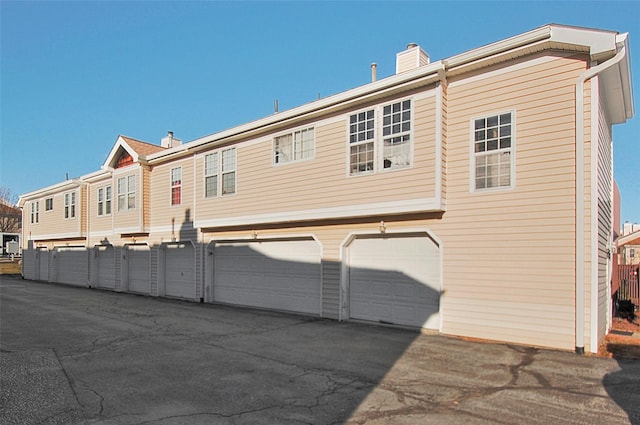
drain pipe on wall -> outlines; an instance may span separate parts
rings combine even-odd
[[[577,79],[575,92],[576,112],[576,190],[575,196],[576,214],[575,226],[576,238],[575,283],[576,304],[575,309],[575,352],[580,355],[584,354],[585,331],[584,327],[585,305],[585,286],[584,277],[585,249],[584,245],[585,241],[584,228],[585,219],[584,182],[585,177],[584,160],[584,87],[585,81],[593,77],[604,70],[620,62],[626,55],[626,49],[624,43],[614,57],[596,66],[587,70]],[[592,126],[597,124],[591,123]]]

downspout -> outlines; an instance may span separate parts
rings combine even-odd
[[[614,57],[582,73],[576,83],[575,95],[576,109],[576,191],[575,196],[576,214],[575,227],[576,237],[575,284],[576,301],[575,312],[575,350],[577,354],[584,354],[584,336],[585,294],[584,269],[585,258],[584,241],[585,206],[584,197],[584,180],[585,176],[584,161],[584,82],[619,62],[626,56],[626,50],[624,44]]]

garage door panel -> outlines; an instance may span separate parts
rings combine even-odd
[[[424,235],[420,237],[388,237],[355,239],[349,247],[349,313],[352,318],[421,327],[435,328],[439,326],[440,270],[440,259],[439,246],[432,240]]]
[[[61,250],[56,253],[57,282],[80,286],[86,286],[88,278],[88,259],[86,249],[74,249],[72,250]]]
[[[320,248],[314,240],[299,240],[291,241],[277,240],[279,241],[241,242],[218,244],[214,250],[214,300],[218,302],[264,308],[316,314],[320,314]]]
[[[148,294],[150,293],[150,250],[148,246],[133,246],[128,248],[128,290],[135,293]]]
[[[101,247],[97,248],[96,256],[96,260],[98,264],[97,271],[97,276],[96,283],[99,288],[115,289],[115,249],[111,246],[107,247]]]
[[[172,297],[195,299],[195,251],[193,246],[189,244],[180,245],[170,245],[166,247],[165,254],[165,295]]]

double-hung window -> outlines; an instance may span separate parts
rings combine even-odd
[[[171,169],[171,205],[181,205],[181,192],[182,184],[181,171],[181,167]]]
[[[31,203],[31,209],[30,220],[31,224],[35,224],[39,223],[39,202],[37,201]]]
[[[64,218],[67,219],[71,218],[75,218],[76,206],[76,193],[74,192],[64,193]]]
[[[205,198],[216,197],[218,194],[218,179],[219,167],[218,152],[214,152],[205,156]]]
[[[233,194],[236,192],[236,148],[230,148],[211,153],[206,155],[204,159],[205,189],[205,197],[208,198]]]
[[[123,177],[118,179],[118,211],[123,211],[135,209],[136,186],[136,182],[135,175],[129,175],[131,176]]]
[[[279,164],[313,158],[315,149],[315,142],[314,127],[298,130],[291,133],[275,137],[274,142],[274,163]]]
[[[111,186],[106,186],[98,189],[98,196],[97,211],[99,216],[106,215],[111,215],[111,190],[112,192]]]
[[[52,211],[53,209],[53,198],[46,198],[45,201],[45,211]]]
[[[473,120],[473,147],[474,189],[479,190],[508,187],[513,185],[513,129],[514,121],[512,112],[477,119]]]
[[[350,163],[350,175],[371,172],[374,170],[375,144],[375,110],[371,110],[360,112],[350,116],[349,127]]]
[[[401,168],[409,166],[411,162],[411,100],[394,103],[383,107],[383,125],[382,129],[383,137],[383,169]]]
[[[363,111],[349,116],[349,171],[351,175],[370,173],[381,170],[388,170],[404,168],[410,166],[412,162],[412,101],[409,99],[384,105],[380,108],[376,108]],[[380,129],[381,135],[377,134]]]

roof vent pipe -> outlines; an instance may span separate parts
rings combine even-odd
[[[377,65],[375,62],[373,63],[371,63],[371,81],[374,82],[376,81],[377,77],[376,73]]]

